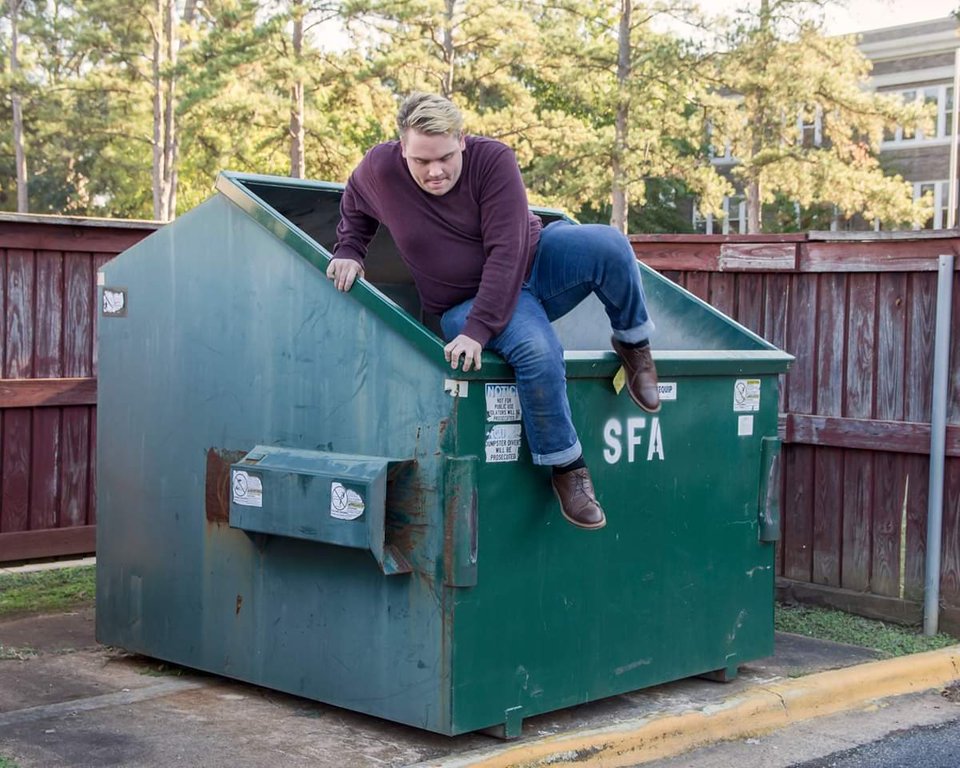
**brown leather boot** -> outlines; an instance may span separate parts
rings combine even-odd
[[[621,359],[626,375],[626,385],[629,395],[636,404],[644,410],[651,413],[659,412],[661,405],[658,390],[658,381],[656,369],[649,344],[639,348],[630,348],[615,338],[610,338],[613,348]]]
[[[561,513],[566,520],[575,526],[586,529],[598,529],[604,527],[606,523],[605,515],[596,498],[589,471],[585,466],[562,474],[554,474],[552,478],[553,489],[560,503]]]

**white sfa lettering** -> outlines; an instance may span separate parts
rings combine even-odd
[[[643,441],[643,433],[647,426],[647,417],[632,417],[627,419],[625,424],[615,418],[610,418],[604,426],[603,433],[605,446],[603,453],[605,461],[610,464],[618,463],[622,459],[625,445],[628,464],[635,462]],[[652,461],[655,457],[660,460],[664,460],[664,450],[662,434],[658,417],[652,417],[650,421],[650,428],[645,461]]]

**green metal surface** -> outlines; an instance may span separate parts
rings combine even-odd
[[[573,415],[609,525],[600,531],[584,532],[562,521],[546,469],[532,465],[513,402],[511,369],[489,353],[480,373],[453,373],[443,359],[442,343],[418,316],[408,280],[390,259],[390,239],[378,242],[364,280],[343,296],[323,276],[336,217],[337,186],[231,174],[220,179],[218,195],[104,266],[102,284],[127,288],[126,315],[99,318],[97,638],[112,645],[447,734],[496,726],[516,736],[525,717],[662,682],[719,670],[731,675],[739,664],[773,652],[773,510],[767,502],[776,451],[778,377],[791,359],[666,281],[648,278],[653,315],[677,326],[660,332],[693,348],[656,348],[664,401],[659,415],[645,414],[612,385],[619,364],[611,351],[567,345],[568,387]],[[258,478],[261,505],[238,503],[232,484],[237,470]],[[363,501],[360,506],[338,503],[337,485]]]

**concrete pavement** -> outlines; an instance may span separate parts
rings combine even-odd
[[[942,687],[960,678],[960,646],[888,661],[871,661],[875,655],[866,649],[778,634],[776,655],[743,667],[739,678],[728,685],[692,678],[529,719],[519,740],[505,743],[479,733],[448,738],[249,685],[172,668],[156,661],[96,645],[93,635],[93,610],[88,609],[68,614],[25,617],[0,622],[0,756],[14,760],[22,768],[185,765],[192,766],[302,766],[352,768],[416,766],[420,768],[571,766],[629,766],[666,757],[716,741],[760,734],[824,714],[861,708],[878,699]]]

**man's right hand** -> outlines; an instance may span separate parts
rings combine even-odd
[[[349,291],[357,277],[363,277],[364,271],[360,264],[356,261],[352,259],[342,258],[332,258],[326,272],[326,276],[333,281],[337,290],[344,292]]]

